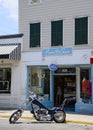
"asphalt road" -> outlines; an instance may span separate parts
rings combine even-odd
[[[19,119],[17,123],[13,124],[9,124],[8,119],[9,118],[0,118],[0,130],[69,130],[67,129],[72,130],[93,130],[93,125],[78,124],[76,123],[61,123],[59,124],[60,123],[50,122],[38,122],[34,120],[26,119]]]

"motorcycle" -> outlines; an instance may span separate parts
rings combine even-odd
[[[29,97],[30,98],[26,99],[25,103],[28,104],[30,103],[31,107],[31,111],[30,111],[33,115],[36,120],[39,121],[55,121],[57,123],[64,123],[66,118],[66,114],[64,110],[63,111],[64,107],[64,106],[67,100],[66,99],[62,102],[64,103],[58,107],[53,107],[55,108],[50,109],[45,106],[36,98],[35,94],[32,93]],[[20,117],[21,119],[22,114],[24,111],[25,110],[21,107],[12,114],[9,119],[9,123],[16,123],[16,122]]]

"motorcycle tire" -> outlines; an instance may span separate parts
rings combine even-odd
[[[66,113],[63,111],[57,111],[54,115],[54,121],[57,123],[64,123],[66,119]]]
[[[14,123],[22,116],[22,112],[18,110],[16,111],[10,116],[9,121],[10,125],[12,123]]]

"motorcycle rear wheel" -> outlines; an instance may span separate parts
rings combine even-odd
[[[12,123],[14,123],[22,116],[22,112],[18,110],[16,111],[10,116],[9,121],[10,125]]]
[[[54,121],[57,123],[64,123],[66,118],[66,113],[63,111],[57,111],[54,115]]]

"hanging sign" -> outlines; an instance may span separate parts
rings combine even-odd
[[[50,64],[49,67],[50,70],[53,71],[57,70],[57,68],[58,68],[56,64]]]

